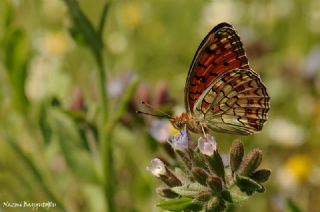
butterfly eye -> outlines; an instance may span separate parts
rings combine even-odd
[[[181,119],[178,119],[176,122],[176,127],[179,129],[181,129],[183,126],[184,125]]]

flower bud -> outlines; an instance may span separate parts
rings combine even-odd
[[[150,164],[147,168],[147,170],[153,174],[155,176],[159,178],[165,183],[169,186],[172,187],[177,186],[181,186],[182,184],[180,180],[166,167],[163,161],[158,158],[156,158],[152,160]]]
[[[207,191],[202,191],[200,192],[194,196],[195,199],[199,201],[208,201],[212,195],[211,196],[211,192]]]
[[[247,176],[255,170],[260,164],[262,160],[262,154],[261,150],[257,149],[254,149],[248,153],[242,162],[238,171],[239,174],[245,176]]]
[[[70,108],[75,111],[85,111],[85,104],[83,95],[80,89],[80,88],[77,87],[74,91],[72,95],[72,99],[70,104]]]
[[[208,200],[206,211],[218,211],[216,212],[224,211],[226,207],[225,203],[221,198],[220,200],[216,197],[211,198],[209,201]]]
[[[158,187],[157,189],[156,187],[156,192],[161,196],[167,198],[174,198],[179,196],[178,194],[173,191],[172,190],[171,188],[163,187]]]
[[[156,159],[153,159],[149,165],[148,167],[147,165],[147,170],[153,175],[156,177],[160,177],[160,175],[166,175],[167,171],[166,170],[165,164],[158,158],[154,158]]]
[[[268,180],[269,176],[271,175],[271,171],[267,169],[262,169],[258,170],[250,174],[249,175],[250,178],[260,183],[262,183]]]
[[[193,168],[192,169],[192,173],[195,179],[201,184],[206,186],[206,181],[208,177],[208,173],[203,169],[199,167],[195,167]]]
[[[222,189],[222,182],[220,178],[218,177],[213,176],[209,176],[207,179],[207,184],[212,190],[214,194],[218,194],[221,193]]]
[[[241,140],[235,140],[232,144],[231,148],[230,149],[230,167],[233,173],[234,172],[239,168],[239,167],[242,161],[242,160],[244,153],[244,149],[243,144],[239,141]]]
[[[166,184],[171,187],[180,186],[182,185],[181,181],[168,169],[166,167],[166,175],[160,175],[160,179]]]
[[[209,156],[205,155],[205,158],[210,169],[213,172],[218,176],[224,178],[225,173],[223,161],[220,155],[217,151],[214,151],[213,155],[211,156]]]

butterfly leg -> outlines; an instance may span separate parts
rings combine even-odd
[[[201,122],[199,122],[199,123],[201,127],[201,129],[205,138],[207,138],[207,134],[205,130],[204,124]]]

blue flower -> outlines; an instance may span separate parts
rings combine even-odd
[[[192,141],[191,136],[187,129],[185,127],[184,129],[180,131],[180,133],[174,136],[172,136],[170,140],[171,140],[173,148],[178,150],[182,150],[193,147],[192,146]]]

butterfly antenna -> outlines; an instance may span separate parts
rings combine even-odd
[[[161,114],[161,115],[149,113],[148,112],[144,112],[139,110],[135,112],[138,114],[148,115],[161,118],[166,118],[171,119],[172,117],[166,114]]]
[[[150,106],[150,104],[143,101],[141,103],[151,110],[155,112],[155,113],[159,113],[163,114],[163,117],[172,118],[174,118],[172,116],[160,110],[155,110],[152,106],[151,104]]]

